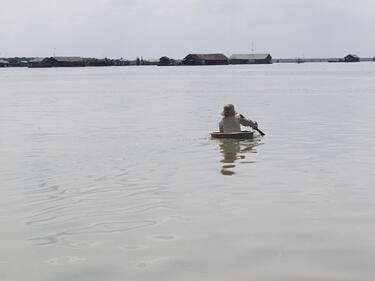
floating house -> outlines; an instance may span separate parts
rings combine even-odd
[[[85,63],[82,58],[78,57],[50,57],[49,60],[53,67],[81,67],[85,66]]]
[[[272,62],[272,56],[269,54],[233,54],[230,58],[229,63],[232,64],[271,64]]]
[[[225,55],[221,54],[189,54],[183,59],[182,64],[187,65],[227,65],[228,63],[228,59]]]
[[[141,64],[144,65],[158,65],[159,63],[159,59],[149,59],[145,60],[147,59],[142,59]]]
[[[21,60],[20,62],[19,60],[18,66],[23,67],[27,67],[29,63],[27,60]]]
[[[114,65],[117,66],[126,66],[130,64],[130,61],[126,60],[125,60],[121,58],[122,59],[118,59],[114,60]]]
[[[9,66],[9,62],[5,60],[1,59],[0,60],[0,67],[8,67]]]
[[[29,63],[29,67],[81,67],[85,66],[85,63],[82,58],[78,57],[48,57],[44,58],[36,58],[30,61]]]
[[[360,60],[360,59],[357,55],[353,54],[350,54],[344,57],[344,62],[359,62]]]
[[[112,66],[114,65],[114,61],[110,59],[104,58],[106,59],[87,59],[86,61],[86,65],[89,66]]]
[[[50,67],[52,66],[46,63],[48,62],[44,60],[47,58],[35,58],[31,60],[30,59],[28,66],[29,67],[33,68],[40,67]]]

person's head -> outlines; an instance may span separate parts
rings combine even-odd
[[[234,116],[236,114],[235,109],[233,104],[226,104],[224,107],[223,112],[221,114],[222,116],[227,117]]]

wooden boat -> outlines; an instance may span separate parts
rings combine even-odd
[[[249,139],[254,138],[254,133],[249,131],[240,131],[242,132],[231,133],[227,133],[215,132],[211,133],[211,137],[216,138],[223,138],[240,139]]]

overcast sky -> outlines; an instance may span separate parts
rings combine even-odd
[[[71,55],[89,57],[104,57],[132,59],[136,57],[158,58],[164,55],[174,58],[182,58],[189,53],[222,53],[229,55],[236,53],[250,53],[253,45],[255,53],[270,53],[274,58],[317,57],[342,57],[349,53],[353,53],[363,57],[375,57],[375,0],[369,0],[0,0],[0,57],[23,56],[49,56],[54,54],[62,56]]]

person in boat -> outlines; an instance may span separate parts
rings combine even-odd
[[[224,107],[223,112],[220,114],[224,117],[223,118],[219,123],[219,128],[221,133],[232,133],[241,132],[241,125],[245,126],[249,126],[254,129],[257,129],[258,125],[256,121],[253,121],[245,118],[241,115],[236,112],[233,104],[226,104]]]

